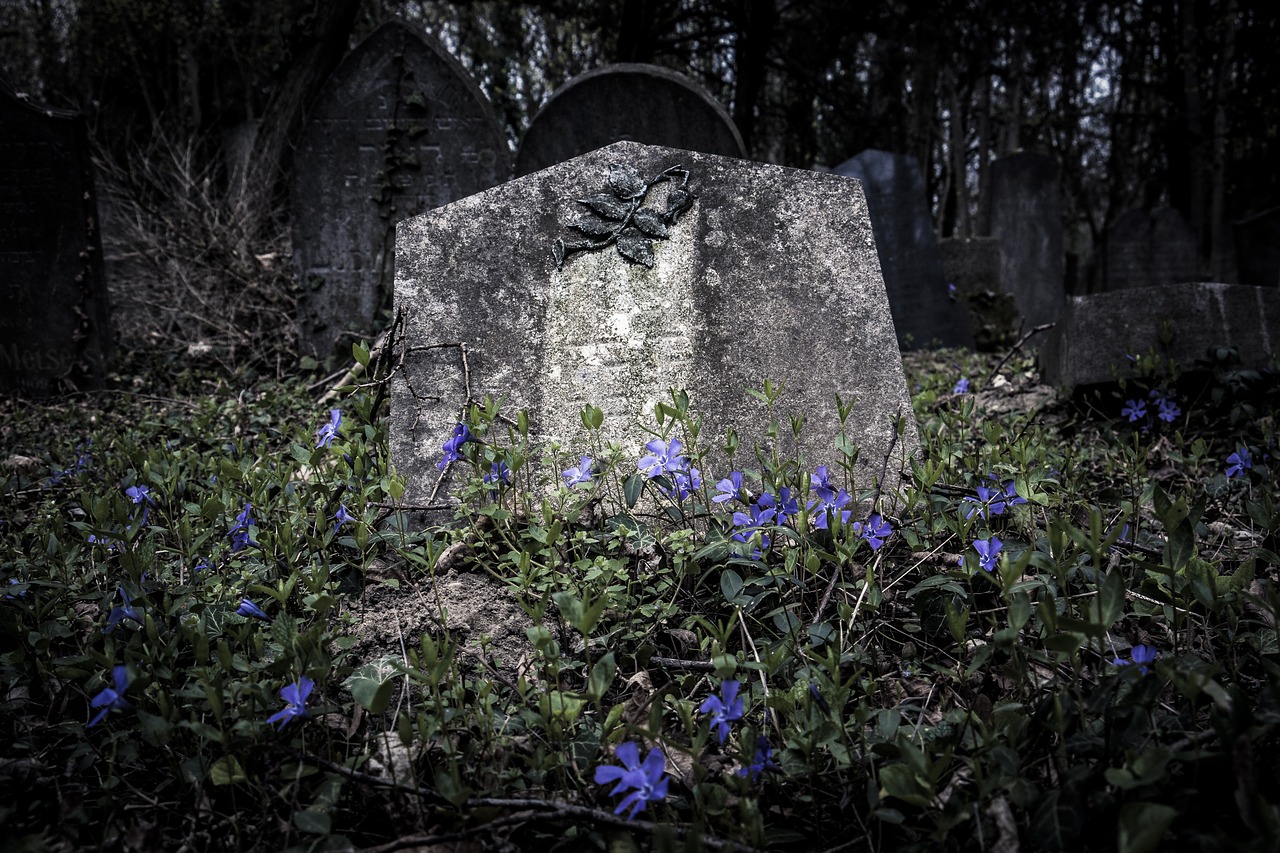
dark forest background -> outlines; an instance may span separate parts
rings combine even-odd
[[[653,62],[687,73],[726,105],[754,159],[799,167],[833,166],[869,147],[913,154],[925,170],[939,236],[983,235],[988,164],[1019,148],[1048,152],[1062,163],[1070,292],[1092,290],[1091,258],[1108,224],[1127,208],[1172,205],[1184,214],[1198,237],[1202,279],[1234,281],[1233,223],[1280,204],[1276,164],[1280,115],[1280,4],[1234,0],[1053,0],[1031,3],[1010,0],[852,3],[836,0],[552,0],[525,3],[396,0],[8,0],[0,5],[0,75],[38,102],[85,111],[105,169],[119,180],[146,183],[147,162],[179,153],[221,192],[246,198],[253,230],[283,215],[280,179],[290,166],[290,144],[310,100],[347,49],[390,16],[414,21],[439,38],[471,71],[504,122],[514,147],[533,114],[555,88],[580,72],[611,62]]]

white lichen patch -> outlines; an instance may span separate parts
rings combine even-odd
[[[693,365],[692,229],[677,224],[668,240],[655,241],[653,268],[629,263],[612,250],[579,254],[551,275],[545,333],[544,370],[541,390],[543,437],[559,441],[566,448],[586,450],[585,435],[578,414],[587,402],[604,410],[604,435],[637,450],[651,437],[641,425],[654,426],[653,411],[658,401],[668,399],[669,389],[685,387]]]

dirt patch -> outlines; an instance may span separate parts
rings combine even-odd
[[[416,581],[401,578],[397,587],[383,580],[371,580],[363,596],[351,600],[349,606],[358,621],[347,634],[358,641],[351,651],[357,661],[371,662],[386,656],[402,657],[406,651],[417,647],[424,632],[440,640],[446,634],[460,645],[462,655],[476,663],[480,662],[482,639],[487,650],[483,659],[490,660],[503,672],[513,673],[534,654],[526,633],[532,622],[505,584],[483,572],[451,571],[432,579]],[[378,575],[377,567],[370,566],[370,575]]]

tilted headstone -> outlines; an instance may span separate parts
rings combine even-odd
[[[972,347],[974,342],[967,312],[962,305],[950,298],[928,204],[925,185],[916,159],[911,156],[869,149],[842,163],[833,172],[862,181],[884,280],[900,346],[921,348],[936,340],[944,346]]]
[[[522,176],[618,141],[630,141],[742,158],[746,156],[741,136],[724,107],[699,86],[677,71],[654,65],[627,63],[605,66],[579,75],[555,91],[534,117],[519,146],[514,174]]]
[[[509,146],[486,98],[462,68],[439,44],[401,22],[383,24],[353,50],[332,74],[309,114],[296,149],[290,192],[295,272],[301,289],[298,312],[300,350],[322,358],[348,350],[353,337],[373,335],[380,310],[389,306],[393,278],[394,223],[494,186],[509,177]]]
[[[1199,277],[1195,237],[1185,219],[1176,209],[1166,207],[1152,210],[1132,209],[1123,212],[1107,230],[1104,260],[1104,289],[1108,291],[1192,281]]]
[[[746,393],[770,379],[784,388],[774,416],[804,415],[800,451],[808,464],[837,464],[835,397],[857,401],[845,429],[860,450],[854,487],[868,489],[885,472],[886,494],[893,494],[903,457],[915,453],[918,439],[861,186],[843,177],[626,142],[581,156],[398,225],[396,304],[404,319],[403,367],[392,382],[392,455],[407,483],[406,502],[423,506],[437,488],[437,463],[468,398],[503,398],[508,414],[527,409],[535,433],[585,450],[579,411],[588,402],[605,410],[604,434],[637,456],[655,424],[653,408],[673,387],[688,390],[693,412],[704,418],[703,445],[717,448],[730,427],[742,437],[738,465],[754,465],[753,442],[765,442],[765,411]],[[706,476],[726,477],[728,464],[717,449],[702,468]],[[902,417],[905,433],[896,438],[895,419]]]
[[[939,249],[945,278],[949,285],[955,285],[954,296],[957,302],[967,306],[975,343],[978,349],[987,351],[1007,347],[1015,343],[1019,335],[1020,318],[1015,300],[1001,286],[1002,260],[999,241],[992,237],[972,237],[968,238],[949,238],[939,241]]]
[[[1280,206],[1251,216],[1234,224],[1234,236],[1239,277],[1242,284],[1267,287],[1280,287]]]
[[[1016,299],[1026,329],[1056,321],[1064,299],[1064,242],[1060,190],[1060,168],[1052,158],[1034,152],[1019,152],[991,163],[990,234],[999,240],[1001,251],[1001,285]]]
[[[1280,289],[1228,284],[1192,282],[1068,297],[1060,321],[1038,353],[1044,383],[1059,386],[1095,384],[1139,375],[1131,357],[1151,352],[1174,359],[1184,370],[1205,357],[1210,348],[1235,346],[1244,366],[1265,367],[1280,349]]]
[[[0,392],[40,396],[63,390],[96,386],[104,378],[110,343],[110,314],[102,270],[101,245],[84,117],[77,113],[37,108],[17,97],[7,85],[0,81]]]

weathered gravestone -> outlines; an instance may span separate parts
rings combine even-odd
[[[887,496],[897,485],[902,456],[914,453],[919,442],[860,184],[838,176],[625,142],[568,161],[400,224],[397,230],[396,304],[404,319],[404,362],[392,383],[392,454],[407,483],[406,501],[422,505],[435,490],[442,451],[469,394],[505,399],[507,413],[526,409],[537,434],[585,451],[578,412],[588,401],[605,410],[604,434],[638,457],[654,421],[652,408],[673,387],[688,390],[693,411],[705,419],[704,445],[717,446],[729,427],[741,434],[740,466],[754,461],[753,442],[765,442],[764,410],[745,393],[768,378],[785,386],[776,415],[804,414],[800,451],[808,464],[837,464],[835,395],[857,403],[845,427],[860,451],[854,486],[868,490],[887,468]],[[729,473],[723,455],[712,455],[702,469],[713,480]],[[592,240],[569,225],[575,222],[601,235],[599,251],[575,248]],[[633,224],[615,243],[608,235],[621,221]],[[905,434],[896,439],[894,420],[902,416]],[[618,199],[617,187],[635,195],[634,202]],[[468,371],[464,374],[461,350],[452,344],[466,345]]]
[[[864,189],[891,311],[893,315],[900,346],[924,347],[936,340],[944,346],[973,346],[973,334],[965,307],[950,298],[926,196],[926,190],[917,160],[912,156],[868,149],[836,167],[834,173],[861,180]]]
[[[394,264],[394,223],[496,185],[509,176],[509,146],[487,100],[463,69],[440,45],[401,22],[383,24],[348,55],[330,77],[307,118],[296,150],[290,192],[295,273],[301,287],[298,322],[301,351],[323,358],[348,349],[352,338],[373,333],[380,309],[389,306]]]
[[[969,238],[949,238],[939,241],[939,249],[945,278],[949,285],[954,285],[956,302],[967,306],[976,347],[981,350],[992,350],[1012,345],[1018,338],[1020,318],[1015,300],[1001,287],[1002,260],[999,241],[992,237],[973,237]]]
[[[1052,158],[1033,152],[1021,152],[994,161],[991,166],[990,231],[999,241],[1001,250],[1001,281],[1003,288],[1015,297],[1027,331],[1035,326],[1056,321],[1064,299],[1064,240],[1059,181],[1060,168]]]
[[[1185,369],[1204,357],[1212,347],[1235,346],[1244,366],[1265,367],[1280,350],[1280,289],[1216,283],[1191,282],[1067,297],[1061,319],[1038,353],[1044,383],[1057,386],[1089,385],[1138,375],[1138,369],[1127,356],[1144,354],[1152,350],[1177,362]],[[1172,334],[1166,344],[1165,332]]]
[[[42,396],[62,389],[92,387],[104,378],[110,339],[108,298],[102,273],[101,247],[85,125],[81,114],[37,108],[19,98],[0,80],[0,392]]]
[[[1104,258],[1104,289],[1110,291],[1192,281],[1199,277],[1195,236],[1182,215],[1175,209],[1166,207],[1152,210],[1131,209],[1121,213],[1107,231]]]
[[[1249,285],[1269,287],[1280,287],[1280,206],[1235,222],[1234,235],[1240,282]]]
[[[680,73],[655,65],[622,63],[606,66],[579,75],[555,91],[535,116],[520,143],[514,172],[519,177],[618,141],[630,141],[742,158],[746,156],[741,136],[725,109],[700,87]]]

